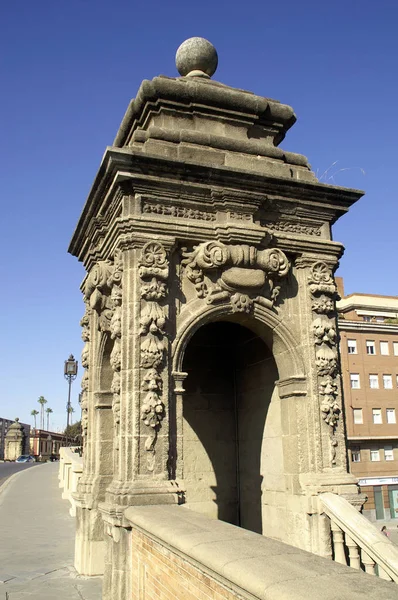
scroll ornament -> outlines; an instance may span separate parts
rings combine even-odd
[[[254,301],[265,302],[267,306],[273,306],[280,292],[280,280],[288,274],[290,264],[285,254],[277,248],[264,249],[260,250],[253,246],[245,245],[226,245],[218,241],[210,241],[199,244],[189,252],[186,248],[182,250],[183,259],[182,263],[185,268],[185,273],[189,281],[194,284],[198,298],[205,298],[209,304],[230,300],[233,312],[251,312]]]
[[[145,449],[148,453],[147,458],[147,469],[153,472],[155,463],[155,450],[158,433],[165,415],[165,406],[162,400],[162,382],[161,371],[163,367],[167,345],[165,329],[167,318],[161,302],[167,297],[167,282],[169,274],[169,265],[166,251],[160,242],[148,242],[142,249],[138,273],[141,281],[141,299],[140,330],[141,342],[140,351],[141,355],[140,364],[142,370],[141,381],[142,400],[141,405],[141,419],[149,431],[145,443]]]

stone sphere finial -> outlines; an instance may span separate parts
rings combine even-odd
[[[183,42],[179,47],[176,53],[176,67],[181,76],[211,77],[216,71],[218,63],[218,56],[215,47],[206,39],[199,37],[192,37]]]

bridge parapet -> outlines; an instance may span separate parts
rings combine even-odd
[[[126,590],[126,597],[148,599],[171,597],[182,600],[200,598],[236,600],[278,600],[285,598],[300,600],[348,598],[352,599],[366,597],[384,600],[398,598],[398,590],[394,585],[350,568],[283,543],[220,521],[213,520],[203,515],[178,506],[140,506],[127,508],[124,515],[131,526],[131,590]],[[116,527],[109,527],[108,533],[117,538]]]
[[[344,498],[329,492],[320,495],[320,502],[324,512],[330,520],[331,540],[334,561],[364,571],[372,575],[378,575],[380,578],[398,583],[398,548]]]
[[[71,504],[69,511],[71,516],[76,516],[76,505],[73,495],[77,490],[77,486],[83,471],[83,459],[76,451],[77,448],[71,447],[60,447],[59,480],[59,487],[63,488],[62,497],[63,499],[67,499]]]

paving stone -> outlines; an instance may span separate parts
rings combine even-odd
[[[0,574],[0,598],[3,600],[7,591],[9,600],[101,600],[102,578],[79,578],[73,566],[75,524],[74,520],[69,514],[69,503],[62,499],[58,483],[58,463],[49,463],[25,471],[9,485],[2,495],[2,502],[0,506],[0,529],[1,533],[0,564],[3,570]]]

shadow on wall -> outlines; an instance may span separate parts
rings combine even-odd
[[[189,343],[184,358],[184,369],[188,374],[185,384],[186,392],[183,405],[184,427],[183,456],[187,503],[192,509],[259,533],[263,532],[261,500],[263,477],[261,471],[261,461],[264,433],[270,401],[278,374],[273,356],[263,340],[250,330],[236,323],[222,321],[205,325],[196,332]]]

